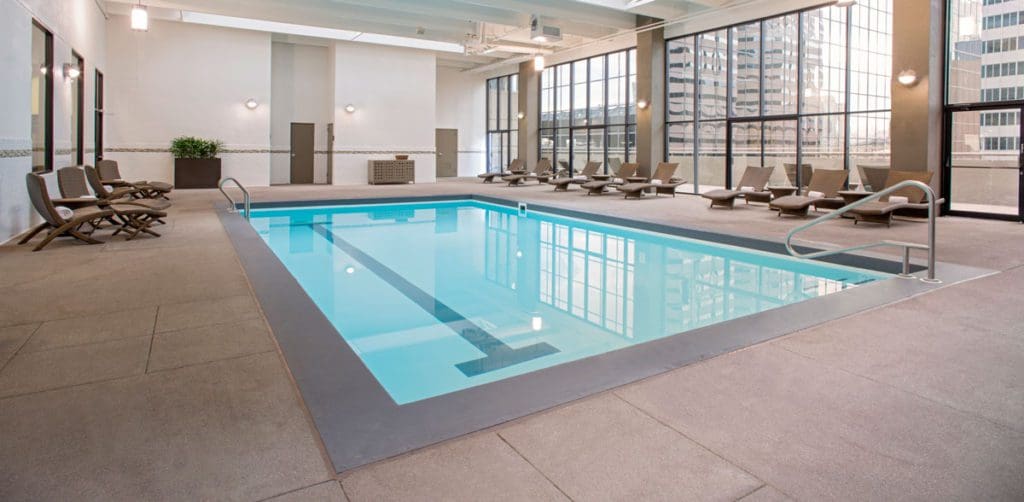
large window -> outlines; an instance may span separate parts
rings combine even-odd
[[[861,0],[851,7],[827,6],[745,23],[669,40],[666,46],[667,137],[665,158],[680,165],[677,176],[693,181],[683,188],[695,193],[734,185],[748,165],[775,166],[771,185],[805,185],[815,169],[850,169],[850,183],[860,183],[860,166],[889,165],[889,132],[891,69],[892,0]]]
[[[518,158],[518,124],[519,120],[518,75],[514,74],[490,79],[487,82],[487,171],[492,172],[498,172],[506,169],[512,160]]]
[[[1024,0],[949,0],[947,18],[946,159],[943,190],[950,211],[957,213],[1019,219],[1024,217],[1024,159],[1021,142],[1024,130],[1021,119],[1024,100]]]
[[[31,46],[31,83],[32,87],[31,116],[32,160],[33,172],[47,172],[53,170],[53,38],[51,33],[37,23],[33,22]]]
[[[104,119],[104,81],[103,74],[98,70],[96,70],[95,77],[95,90],[94,131],[94,157],[95,163],[103,159],[103,141]]]
[[[602,162],[604,172],[614,172],[621,163],[628,162],[634,157],[636,129],[636,50],[629,49],[562,64],[547,68],[542,73],[540,87],[540,117],[539,144],[540,156],[550,160],[560,167],[578,171],[589,161]]]
[[[71,95],[71,122],[70,126],[72,147],[72,159],[76,165],[80,165],[84,164],[84,85],[85,81],[84,64],[83,58],[74,51],[72,51],[72,68],[77,68],[78,72],[77,76],[74,80]]]

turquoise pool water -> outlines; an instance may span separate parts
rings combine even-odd
[[[521,216],[516,209],[471,200],[422,203],[311,207],[253,210],[250,222],[397,404],[404,404],[576,360],[836,292],[887,277],[870,271],[799,260],[745,249],[533,211]]]

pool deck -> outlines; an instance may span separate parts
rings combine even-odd
[[[61,241],[36,254],[24,246],[0,245],[0,500],[151,500],[178,499],[255,500],[376,500],[700,499],[729,500],[908,499],[1012,500],[1024,495],[1024,224],[945,217],[939,221],[939,260],[999,272],[795,333],[388,460],[335,475],[214,207],[223,201],[215,191],[177,192],[163,238],[87,246]],[[800,220],[777,218],[762,205],[710,211],[702,198],[686,196],[635,201],[550,192],[550,187],[483,185],[472,179],[406,186],[253,188],[256,201],[477,193],[623,217],[778,240]],[[860,243],[881,238],[924,241],[925,224],[898,220],[891,229],[836,220],[810,231],[805,242]]]

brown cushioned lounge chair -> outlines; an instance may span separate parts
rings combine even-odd
[[[854,224],[862,221],[885,224],[891,226],[892,218],[897,211],[926,211],[928,207],[927,197],[923,190],[913,187],[907,187],[896,191],[880,200],[866,203],[850,211],[854,216]],[[891,187],[903,181],[914,180],[929,184],[933,176],[931,171],[908,171],[890,170],[883,189]],[[906,202],[901,201],[897,202],[890,200],[894,197],[900,197],[907,198]],[[945,200],[937,199],[935,203],[940,204]]]
[[[806,217],[811,206],[815,205],[824,199],[837,199],[842,204],[842,198],[838,196],[838,192],[845,186],[848,175],[847,170],[833,170],[819,169],[815,173],[803,195],[793,195],[781,197],[770,202],[769,209],[778,210],[780,218],[783,214],[797,216]],[[823,194],[819,197],[810,197],[811,192]]]
[[[73,209],[73,215],[67,219],[61,216],[49,196],[46,184],[45,178],[33,173],[26,173],[26,184],[30,200],[37,213],[43,218],[44,222],[34,228],[19,241],[19,245],[27,243],[42,230],[51,229],[46,236],[32,251],[39,251],[56,238],[65,235],[73,237],[81,241],[91,244],[102,243],[83,231],[84,227],[94,228],[106,218],[113,216],[113,211],[106,209],[102,209],[95,206],[86,206]]]
[[[593,177],[601,167],[602,163],[598,161],[593,161],[587,163],[583,169],[578,175],[570,177],[556,178],[547,183],[555,186],[554,191],[568,191],[569,186],[573,184],[583,184],[593,180]]]
[[[732,208],[737,197],[743,196],[745,188],[749,187],[754,192],[765,192],[765,188],[771,176],[774,166],[765,167],[753,166],[747,167],[738,184],[736,190],[720,189],[710,191],[702,194],[702,197],[709,199],[711,203],[710,207],[718,206]]]
[[[86,187],[87,179],[95,194],[97,206],[104,207],[112,204],[116,205],[123,210],[128,205],[158,212],[162,215],[154,214],[154,222],[165,223],[162,212],[171,206],[170,201],[158,199],[138,199],[132,198],[134,188],[126,187],[111,191],[101,182],[95,168],[91,166],[84,166],[84,168],[68,167],[57,170],[58,182],[62,197],[73,197],[82,198],[91,195]]]
[[[518,186],[531,179],[535,179],[540,183],[547,183],[554,175],[550,161],[546,158],[542,158],[538,162],[533,172],[526,174],[520,174],[504,176],[500,179],[508,183],[508,186]]]
[[[861,180],[861,185],[865,191],[873,192],[884,189],[890,170],[888,166],[857,165]]]
[[[509,165],[508,171],[483,173],[477,176],[483,180],[483,183],[492,183],[496,177],[509,176],[517,174],[525,173],[524,162],[520,159],[513,159]]]
[[[623,163],[614,176],[602,175],[594,175],[594,180],[582,184],[582,188],[587,190],[587,195],[600,195],[606,192],[608,188],[628,183],[626,179],[635,176],[639,168],[639,163]]]
[[[130,187],[138,190],[138,193],[147,198],[159,198],[168,199],[167,195],[172,191],[174,187],[168,183],[156,181],[138,181],[130,182],[123,179],[119,171],[118,163],[114,160],[104,159],[97,162],[96,168],[100,177],[104,184],[116,188]]]
[[[623,193],[626,199],[631,197],[638,198],[643,197],[647,190],[654,189],[656,196],[663,194],[670,194],[675,198],[675,191],[677,187],[685,183],[685,180],[673,177],[678,167],[678,163],[660,162],[657,167],[655,172],[651,179],[646,182],[638,183],[630,183],[614,187],[619,191]]]

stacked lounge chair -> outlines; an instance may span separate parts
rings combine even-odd
[[[546,158],[542,158],[538,162],[533,172],[525,174],[517,174],[508,176],[504,176],[500,179],[508,183],[508,186],[518,186],[531,179],[535,179],[540,183],[547,183],[554,175],[550,161]]]
[[[94,205],[81,207],[71,210],[71,214],[59,212],[48,194],[45,178],[33,173],[27,173],[26,178],[26,184],[29,197],[34,208],[44,221],[29,232],[18,242],[19,246],[25,244],[41,231],[49,229],[48,233],[45,237],[32,251],[38,251],[42,249],[57,237],[70,236],[89,244],[98,244],[102,242],[93,238],[89,235],[101,222],[113,216],[113,211],[105,208],[102,209]]]
[[[902,210],[920,211],[929,209],[924,190],[912,187],[907,187],[896,191],[880,200],[866,203],[849,212],[854,215],[854,224],[862,221],[884,224],[891,227],[892,218],[895,213]],[[930,171],[906,171],[890,170],[883,189],[891,187],[903,181],[914,180],[929,184],[934,174]],[[935,204],[943,202],[940,198]]]
[[[483,183],[492,183],[496,177],[502,177],[525,173],[524,162],[520,159],[513,159],[509,165],[508,171],[483,173],[477,176],[483,180]]]
[[[817,209],[817,204],[823,201],[838,202],[841,206],[843,202],[842,198],[838,196],[838,192],[845,186],[848,175],[847,170],[832,170],[820,169],[815,172],[807,188],[802,195],[791,195],[778,198],[770,202],[769,209],[778,210],[780,218],[783,214],[797,216],[806,217],[809,209],[813,204]]]
[[[638,198],[643,197],[646,192],[653,189],[656,196],[663,194],[670,194],[675,198],[676,188],[687,181],[673,177],[678,167],[678,163],[660,162],[651,178],[645,182],[630,183],[614,187],[619,191],[622,192],[627,199],[631,197]]]
[[[164,182],[154,181],[138,181],[130,182],[122,179],[117,162],[113,160],[104,159],[97,162],[96,168],[100,178],[104,184],[116,188],[122,188],[129,187],[135,189],[146,198],[159,198],[168,199],[168,195],[173,189],[173,185]]]
[[[138,198],[132,197],[140,191],[130,187],[124,187],[112,190],[103,185],[95,169],[91,166],[67,167],[57,170],[58,187],[63,198],[83,198],[95,197],[99,206],[111,204],[130,205],[160,211],[168,209],[172,204],[167,200]],[[87,184],[93,187],[93,194],[89,191]]]
[[[749,192],[756,193],[762,192],[767,193],[765,188],[775,167],[771,166],[765,167],[755,166],[747,167],[738,184],[736,190],[720,189],[710,191],[702,194],[702,197],[709,199],[711,203],[710,207],[720,206],[732,209],[736,198],[742,196]]]
[[[582,184],[582,188],[587,190],[587,195],[600,195],[606,192],[608,188],[615,186],[626,184],[628,178],[635,176],[639,168],[639,164],[635,163],[623,163],[613,177],[606,175],[595,175],[594,180]]]
[[[568,191],[569,186],[573,184],[583,184],[593,180],[593,177],[601,167],[602,163],[598,161],[593,161],[587,163],[582,171],[578,175],[569,177],[555,178],[547,183],[555,186],[554,191]]]

